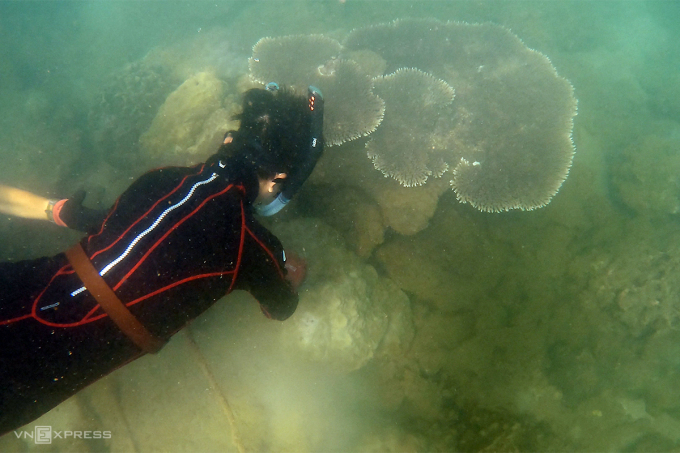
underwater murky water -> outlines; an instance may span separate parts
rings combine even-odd
[[[299,199],[268,225],[286,245],[306,257],[309,271],[297,313],[283,324],[263,318],[249,294],[230,294],[174,338],[157,356],[146,356],[94,384],[27,427],[50,426],[56,431],[108,431],[107,439],[54,439],[50,446],[12,433],[0,438],[1,451],[675,451],[680,445],[680,255],[680,5],[671,1],[308,1],[230,2],[0,2],[0,182],[50,196],[67,196],[82,187],[88,191],[87,205],[107,207],[141,172],[164,165],[198,162],[210,154],[230,123],[241,92],[250,86],[248,59],[260,37],[321,34],[343,44],[351,30],[400,19],[429,18],[506,26],[529,47],[547,56],[559,75],[571,82],[579,106],[572,129],[576,152],[568,178],[547,207],[488,214],[458,201],[450,186],[456,159],[438,179],[438,161],[426,160],[431,172],[424,186],[405,188],[373,168],[366,147],[371,135],[329,147]],[[367,149],[381,156],[409,140],[389,141],[398,130],[409,129],[410,147],[477,152],[491,142],[497,150],[526,134],[546,144],[547,129],[530,122],[469,141],[449,121],[464,125],[479,99],[486,98],[489,122],[515,115],[528,104],[516,85],[505,84],[502,106],[450,57],[458,48],[445,37],[418,50],[389,49],[389,40],[348,56],[374,77],[393,72],[405,60],[455,88],[454,102],[438,110],[423,102],[394,107],[410,93],[408,87],[385,105],[384,135]],[[1,216],[0,259],[17,260],[55,254],[72,244],[80,235],[55,226]],[[497,54],[500,43],[482,37],[465,48],[465,55]],[[509,163],[535,170],[551,149]],[[516,185],[525,190],[545,175],[529,171]],[[280,59],[309,64],[316,56],[281,54]],[[550,76],[532,70],[540,101],[540,83]],[[568,141],[572,126],[549,132]],[[561,113],[569,109],[558,102],[540,108]],[[326,76],[342,67],[335,61],[322,67]],[[400,162],[393,154],[383,168],[397,168]],[[521,57],[506,70],[529,65]],[[476,73],[482,78],[490,66],[479,64]],[[375,143],[391,144],[377,152]]]

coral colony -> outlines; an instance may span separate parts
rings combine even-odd
[[[572,132],[576,106],[572,85],[558,74],[546,56],[525,46],[520,39],[505,28],[494,24],[471,24],[424,19],[409,19],[352,30],[343,43],[321,35],[299,35],[261,39],[255,46],[249,63],[251,78],[262,83],[271,80],[302,87],[311,82],[323,91],[328,99],[324,128],[330,146],[368,136],[366,151],[376,169],[407,187],[421,186],[431,178],[448,177],[459,201],[470,204],[481,211],[496,212],[514,209],[531,210],[548,204],[568,175],[574,152]]]

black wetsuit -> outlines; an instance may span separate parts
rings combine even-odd
[[[297,296],[285,278],[283,250],[279,240],[254,219],[252,204],[259,190],[257,176],[232,170],[215,155],[203,165],[190,168],[167,168],[153,171],[139,178],[119,199],[95,233],[82,239],[81,244],[97,270],[135,317],[154,335],[167,339],[233,289],[247,289],[258,300],[265,315],[280,321],[290,316],[297,306]],[[86,386],[142,354],[138,348],[111,320],[88,292],[62,253],[55,256],[14,263],[0,263],[0,435],[30,422]]]

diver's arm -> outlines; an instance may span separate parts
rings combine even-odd
[[[24,218],[51,221],[60,226],[68,227],[79,231],[88,232],[99,227],[106,217],[107,212],[88,208],[81,204],[85,197],[85,192],[81,190],[69,199],[53,200],[19,189],[0,184],[0,213]]]
[[[299,298],[297,291],[306,276],[306,261],[295,254],[289,252],[285,264],[285,268],[286,272],[285,281],[276,279],[269,282],[267,286],[258,286],[250,291],[259,303],[262,311],[268,318],[278,320],[284,320],[291,316],[296,309]],[[259,285],[265,285],[262,281]]]
[[[6,214],[19,217],[31,219],[48,220],[47,211],[50,200],[44,197],[19,189],[0,184],[0,212]]]
[[[284,320],[291,316],[296,309],[298,302],[298,296],[297,292],[306,275],[306,261],[292,252],[287,252],[285,264],[282,262],[278,263],[284,268],[284,278],[272,268],[264,275],[257,279],[257,284],[251,286],[248,290],[257,300],[263,313],[269,318],[277,320]],[[280,254],[275,252],[275,257]],[[267,266],[271,266],[271,260]]]
[[[57,201],[52,212],[53,221],[58,225],[63,226],[79,231],[88,233],[92,233],[100,228],[108,213],[107,210],[94,209],[83,206],[83,202],[87,193],[81,189],[67,199]]]

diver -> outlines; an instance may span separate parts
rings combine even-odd
[[[64,200],[50,200],[8,187],[0,189],[0,211],[30,218],[43,218],[89,233],[74,246],[57,256],[0,264],[0,435],[29,423],[91,383],[144,354],[158,351],[169,338],[233,289],[247,290],[255,297],[266,317],[284,321],[297,309],[297,288],[304,277],[304,267],[287,257],[279,240],[255,219],[256,211],[263,215],[275,214],[292,198],[310,174],[322,152],[323,99],[317,88],[310,87],[306,97],[269,83],[266,89],[251,89],[244,96],[239,130],[226,133],[223,145],[205,163],[192,167],[171,167],[154,170],[138,178],[106,213],[82,207],[82,195]]]

